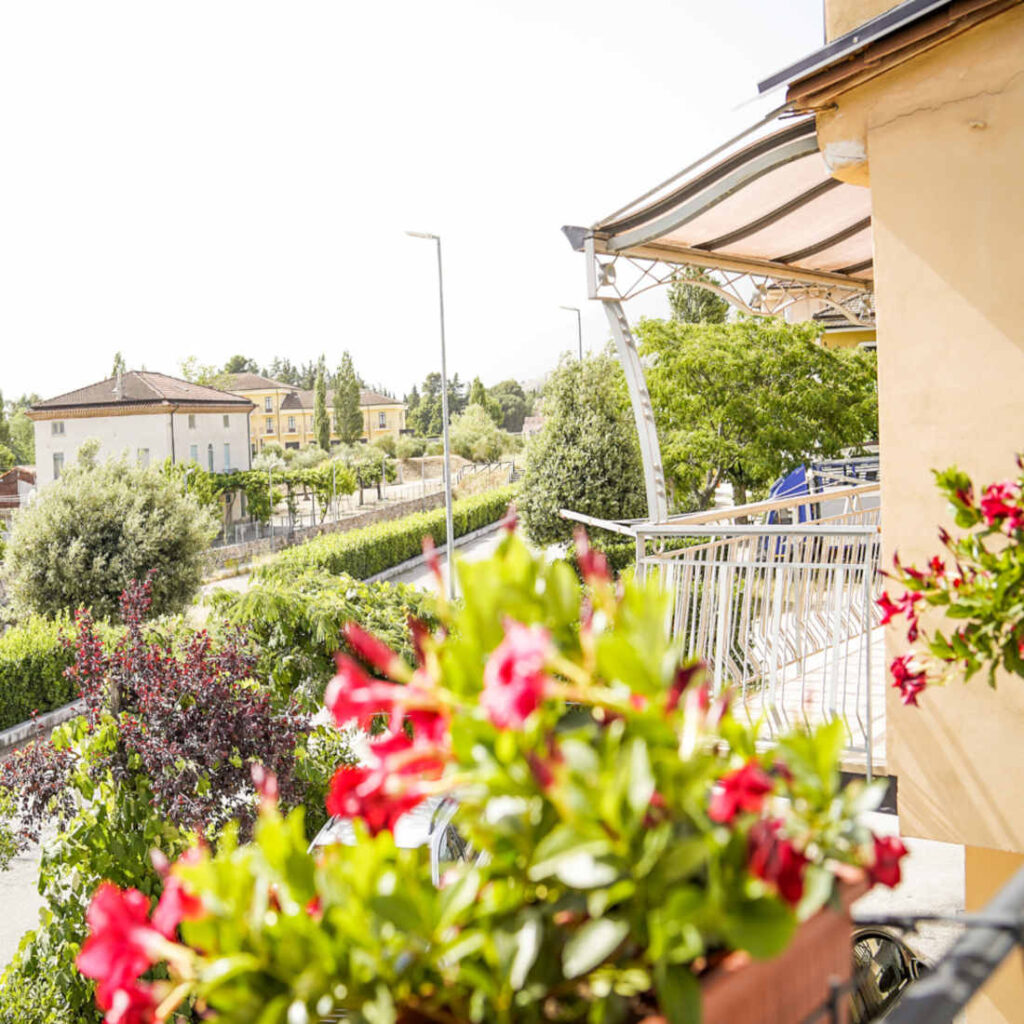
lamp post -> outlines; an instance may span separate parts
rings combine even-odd
[[[565,305],[563,305],[558,308],[569,311],[575,312],[577,318],[579,358],[581,363],[583,359],[582,334],[581,316],[581,312],[579,308]]]
[[[439,295],[439,310],[441,353],[441,376],[443,431],[443,452],[446,522],[446,534],[448,581],[447,585],[449,600],[455,600],[455,577],[453,565],[454,540],[450,454],[448,387],[446,369],[446,355],[444,317],[444,304],[441,241],[439,236],[429,233],[407,231],[410,237],[432,240],[436,243]]]

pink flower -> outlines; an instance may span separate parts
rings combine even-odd
[[[389,732],[370,743],[372,762],[369,766],[340,767],[332,779],[326,803],[327,811],[335,816],[363,819],[372,834],[393,829],[399,818],[416,806],[428,795],[421,781],[439,777],[444,768],[445,756],[441,750],[427,743],[411,740],[402,732]]]
[[[755,760],[751,759],[741,768],[723,776],[713,794],[709,807],[709,817],[714,821],[720,823],[731,823],[740,811],[756,813],[760,812],[766,795],[772,790],[773,784],[771,779]]]
[[[915,672],[910,669],[911,655],[904,655],[895,658],[890,665],[890,671],[893,677],[893,687],[899,689],[904,704],[918,706],[917,697],[926,687],[925,672],[921,670]]]
[[[509,534],[514,533],[518,525],[518,518],[517,509],[515,503],[511,502],[508,507],[505,515],[500,524],[502,530]]]
[[[874,836],[874,862],[868,869],[870,879],[873,884],[881,884],[892,888],[899,884],[901,877],[900,860],[909,853],[903,842],[897,837],[882,837]]]
[[[576,528],[574,535],[577,562],[582,576],[585,582],[591,585],[606,583],[610,580],[607,559],[603,552],[597,551],[591,547],[586,530],[581,526]]]
[[[158,1004],[152,986],[138,983],[113,989],[100,983],[97,992],[97,1004],[106,1011],[104,1019],[105,1024],[153,1024],[156,1020],[155,1012]]]
[[[350,621],[345,624],[343,632],[347,641],[353,650],[360,658],[387,678],[406,680],[410,674],[408,667],[399,656],[380,640],[360,627],[356,622]]]
[[[362,728],[368,728],[373,717],[380,713],[392,714],[397,703],[401,700],[404,688],[395,684],[373,679],[352,659],[338,653],[336,660],[338,671],[325,691],[325,703],[339,726],[344,726],[355,719]]]
[[[100,984],[97,995],[102,1009],[110,1009],[116,991],[128,988],[160,958],[159,949],[165,939],[149,922],[149,898],[134,888],[123,890],[105,881],[96,890],[86,914],[89,935],[76,959],[77,968],[86,977],[96,979]]]
[[[980,503],[981,512],[988,526],[992,526],[1005,519],[1010,530],[1017,530],[1024,527],[1024,511],[1018,505],[1020,496],[1015,485],[1009,481],[991,485],[985,490]]]
[[[201,899],[187,891],[185,885],[180,878],[171,873],[166,877],[164,889],[157,906],[152,916],[152,926],[169,940],[175,940],[178,926],[182,920],[196,920],[204,916],[205,910]],[[193,847],[183,853],[176,863],[185,866],[196,864],[202,860],[203,852],[200,847]]]
[[[540,626],[529,627],[508,619],[505,624],[505,637],[489,657],[484,670],[484,685],[480,703],[490,719],[499,729],[522,728],[525,721],[541,702],[547,688],[548,679],[543,670],[551,649],[550,635]]]
[[[876,602],[882,611],[882,616],[880,622],[881,625],[886,625],[896,616],[902,613],[903,609],[901,604],[892,602],[887,592],[883,592],[881,596]]]
[[[772,819],[757,821],[750,831],[749,838],[748,867],[752,874],[774,885],[782,899],[793,906],[802,898],[804,887],[804,870],[808,860],[788,839],[780,837],[782,822]]]

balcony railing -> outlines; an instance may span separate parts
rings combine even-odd
[[[875,600],[879,590],[879,484],[870,484],[677,517],[663,523],[589,523],[632,535],[637,541],[637,576],[658,579],[669,595],[669,626],[687,656],[705,661],[715,694],[730,692],[736,712],[762,721],[767,740],[797,725],[808,725],[839,718],[847,731],[846,764],[875,773],[884,743],[882,640]]]

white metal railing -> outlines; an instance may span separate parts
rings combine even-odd
[[[846,726],[848,755],[862,756],[869,777],[884,733],[884,701],[878,688],[882,685],[881,667],[871,662],[881,654],[877,605],[880,551],[878,485],[866,485],[675,518],[667,522],[628,524],[637,541],[637,575],[655,574],[671,596],[669,622],[673,634],[681,638],[685,654],[706,661],[715,693],[731,692],[736,712],[762,721],[769,737],[799,724],[809,725],[839,717]],[[772,526],[757,520],[782,512],[797,520],[802,506],[805,522]]]

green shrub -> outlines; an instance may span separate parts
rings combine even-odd
[[[201,585],[206,553],[218,527],[214,516],[158,470],[143,468],[121,458],[96,465],[82,452],[78,461],[38,495],[35,501],[16,515],[3,563],[16,609],[54,615],[88,605],[96,618],[113,618],[117,613],[119,597],[129,582],[155,570],[151,616],[183,609]]]
[[[325,685],[334,673],[333,653],[345,646],[341,631],[347,621],[354,621],[383,640],[412,663],[415,658],[407,622],[410,615],[433,624],[432,597],[421,590],[405,585],[382,582],[364,583],[348,575],[335,575],[314,568],[261,582],[244,593],[220,589],[212,595],[213,615],[232,625],[245,625],[258,653],[257,678],[283,698],[298,690],[306,705],[320,701]]]
[[[337,575],[347,574],[359,579],[365,579],[421,554],[423,537],[429,534],[437,545],[445,541],[445,513],[443,508],[343,533],[323,536],[281,553],[255,574],[257,580],[286,580],[308,569],[316,569]],[[460,536],[500,520],[516,492],[514,486],[497,489],[454,502],[453,521],[455,536]]]
[[[44,713],[75,699],[77,692],[76,684],[64,678],[63,671],[73,663],[73,654],[61,644],[60,633],[72,626],[68,617],[53,620],[34,615],[7,630],[0,638],[0,728],[6,729],[30,718],[34,712]]]

